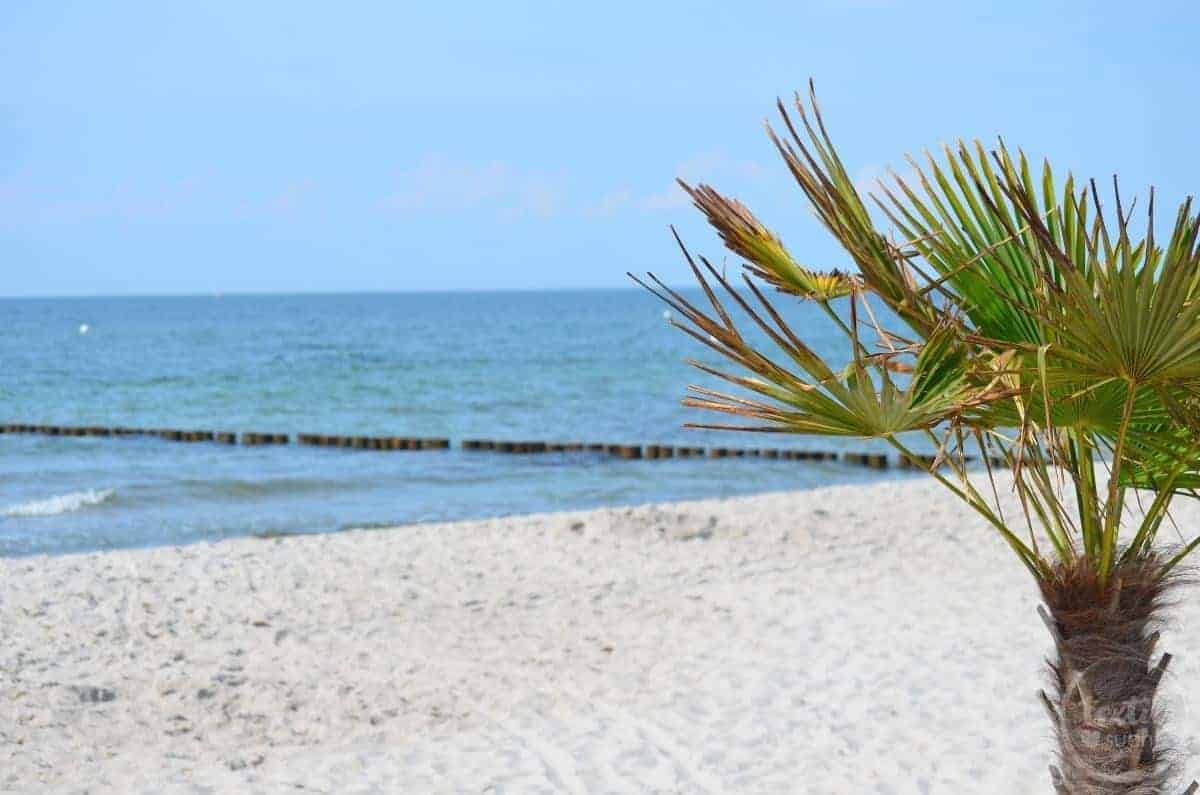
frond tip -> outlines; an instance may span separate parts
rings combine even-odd
[[[779,290],[807,299],[825,301],[849,295],[861,289],[857,278],[840,271],[820,272],[805,268],[794,260],[779,238],[769,230],[739,201],[723,196],[710,186],[702,184],[693,187],[679,179],[679,184],[706,217],[729,249],[747,260],[747,270]]]

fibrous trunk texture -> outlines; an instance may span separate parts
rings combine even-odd
[[[1060,766],[1050,769],[1059,795],[1164,795],[1174,770],[1159,732],[1162,715],[1155,703],[1156,690],[1171,658],[1166,652],[1154,660],[1159,625],[1167,605],[1165,597],[1180,580],[1162,577],[1161,562],[1152,558],[1121,565],[1102,589],[1092,569],[1084,560],[1057,566],[1053,577],[1040,583],[1045,607],[1038,609],[1055,639],[1056,657],[1049,662],[1054,686],[1052,696],[1042,695],[1058,736]]]

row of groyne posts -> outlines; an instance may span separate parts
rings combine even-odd
[[[585,453],[600,454],[622,459],[723,458],[753,458],[806,461],[837,461],[874,469],[886,469],[894,463],[886,454],[763,448],[704,447],[656,444],[624,444],[466,439],[459,444],[461,450],[512,454]],[[286,445],[294,442],[290,434],[275,433],[166,429],[148,429],[124,427],[0,424],[0,434],[34,434],[69,437],[151,437],[173,442],[206,442],[230,445]],[[448,450],[453,446],[448,438],[295,434],[294,443],[299,445],[381,451]],[[935,457],[922,455],[915,462],[902,458],[894,460],[898,467],[908,469],[929,469],[935,462]],[[1004,465],[1003,459],[994,458],[989,461],[994,466]]]

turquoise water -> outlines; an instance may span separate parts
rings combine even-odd
[[[717,384],[682,363],[689,355],[716,364],[715,357],[664,321],[665,307],[648,294],[632,289],[604,291],[2,300],[0,313],[0,422],[338,434],[584,441],[839,449],[828,440],[693,431],[679,426],[704,415],[678,405],[688,383]],[[465,451],[373,452],[297,446],[248,447],[174,443],[151,438],[74,438],[0,434],[0,556],[190,542],[250,534],[331,532],[351,527],[732,495],[878,478],[879,474],[840,464],[752,459],[631,461],[578,453],[515,456]],[[794,305],[788,317],[819,350],[841,361],[845,343],[812,306]],[[872,444],[852,442],[849,449],[870,451]]]

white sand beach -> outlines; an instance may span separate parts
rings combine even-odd
[[[1035,697],[1051,641],[1036,616],[1034,584],[1000,541],[972,514],[932,482],[883,481],[871,486],[265,540],[253,538],[184,547],[0,560],[0,790],[17,792],[632,793],[1046,793],[1051,729]],[[1199,590],[1177,612],[1160,648],[1176,654],[1163,695],[1175,715],[1169,727],[1183,755],[1200,756],[1200,596]],[[1175,518],[1186,532],[1200,528],[1200,511],[1183,504]]]

